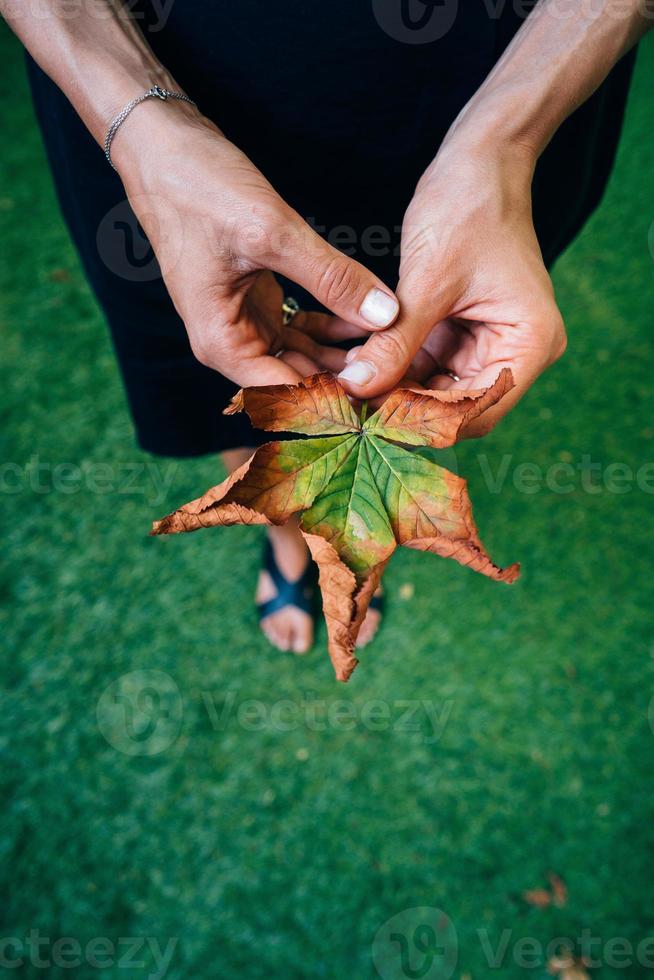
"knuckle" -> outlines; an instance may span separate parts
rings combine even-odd
[[[287,233],[288,219],[282,207],[276,204],[270,204],[259,208],[242,224],[239,236],[242,250],[247,257],[266,266],[283,246],[284,239]]]
[[[387,330],[388,331],[378,333],[369,343],[376,359],[385,366],[390,365],[399,369],[405,366],[410,359],[406,344],[402,336],[399,331]]]
[[[563,327],[554,346],[554,360],[557,360],[565,354],[568,343],[567,333]]]
[[[319,297],[326,306],[333,309],[348,299],[357,288],[358,280],[356,267],[349,261],[340,256],[336,256],[327,262],[320,274],[318,286]]]
[[[212,353],[208,344],[203,339],[199,340],[191,340],[191,349],[196,360],[205,367],[210,367],[212,363],[213,359]]]
[[[551,345],[552,355],[552,362],[556,361],[565,353],[567,346],[567,335],[563,319],[557,310],[557,314],[552,325],[552,341]]]
[[[533,338],[538,348],[542,353],[542,358],[545,366],[551,365],[564,354],[567,346],[567,336],[564,321],[558,309],[555,305],[548,303],[542,306],[532,320]]]
[[[229,359],[229,352],[221,342],[221,338],[224,334],[224,329],[221,322],[214,322],[200,331],[189,335],[190,344],[193,355],[203,366],[214,368],[220,367],[225,368]]]

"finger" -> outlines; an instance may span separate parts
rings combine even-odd
[[[292,365],[287,363],[280,357],[266,355],[245,360],[240,364],[232,368],[218,367],[228,378],[242,387],[279,384],[297,384],[305,375]],[[311,369],[308,373],[312,373]]]
[[[459,439],[476,438],[486,435],[514,408],[549,363],[544,359],[525,356],[504,360],[498,360],[486,366],[479,372],[456,381],[446,375],[435,375],[426,382],[426,387],[439,390],[451,390],[474,391],[490,387],[495,381],[503,368],[510,368],[515,386],[497,403],[460,430]]]
[[[302,332],[288,327],[284,334],[284,345],[287,350],[300,352],[315,363],[319,369],[330,371],[337,374],[345,367],[347,352],[341,349],[327,346],[320,344]]]
[[[433,360],[436,365],[450,365],[452,357],[461,347],[466,338],[470,336],[470,330],[477,322],[456,321],[451,318],[436,324],[426,339],[422,348]]]
[[[402,377],[399,381],[397,387],[407,387],[424,386],[422,383],[434,369],[434,362],[429,357],[430,370],[419,372],[416,367],[416,358],[410,367],[409,372]],[[383,395],[371,398],[366,400],[369,407],[369,413],[380,407],[386,399],[388,392]],[[359,348],[355,347],[347,351],[345,357],[346,362],[351,361],[356,355]]]
[[[302,331],[317,341],[323,343],[336,343],[346,340],[355,339],[368,336],[371,331],[348,322],[339,317],[313,312],[300,312],[293,321],[293,327]]]
[[[280,236],[280,242],[272,258],[271,268],[307,289],[320,303],[347,322],[369,330],[381,330],[393,323],[399,312],[398,299],[387,286],[362,265],[325,242],[311,227],[293,212],[293,217]]]
[[[412,384],[420,384],[426,381],[426,379],[433,376],[440,364],[422,346],[416,353],[405,374],[398,384],[410,386]],[[363,345],[359,345],[349,349],[345,355],[345,363],[348,363],[357,357],[360,353]]]
[[[409,370],[415,356],[436,322],[445,318],[449,312],[450,301],[446,295],[433,293],[428,299],[420,301],[418,293],[412,296],[406,287],[404,293],[409,293],[406,299],[401,293],[402,312],[396,323],[385,331],[375,333],[359,349],[358,355],[349,362],[338,378],[350,393],[358,398],[365,399],[383,394],[391,390]]]
[[[546,310],[542,318],[530,324],[500,325],[505,341],[513,344],[513,351],[506,351],[503,360],[497,359],[485,365],[477,375],[466,376],[455,386],[464,385],[469,389],[484,388],[492,384],[502,367],[508,367],[513,374],[514,388],[494,406],[471,423],[464,435],[469,438],[486,434],[516,405],[543,372],[564,354],[567,344],[564,323],[557,308]]]
[[[287,365],[291,366],[303,379],[316,373],[320,370],[320,365],[304,354],[294,350],[284,350],[278,355],[278,359]]]

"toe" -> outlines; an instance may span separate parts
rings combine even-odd
[[[381,616],[377,610],[371,610],[368,613],[360,629],[356,643],[357,648],[363,647],[371,642],[378,630],[381,620]]]
[[[288,631],[285,627],[282,615],[278,612],[265,617],[260,624],[262,631],[270,643],[276,648],[280,650],[288,650]]]
[[[275,647],[279,648],[280,640],[279,641],[278,631],[274,623],[267,618],[261,622],[261,628],[268,641]]]
[[[292,647],[292,636],[290,624],[287,622],[283,622],[279,624],[278,634],[279,640],[278,646],[280,650],[289,651]]]
[[[300,655],[307,653],[311,646],[313,641],[313,623],[311,617],[304,613],[299,611],[293,616],[292,633],[292,643],[291,648],[293,652]]]

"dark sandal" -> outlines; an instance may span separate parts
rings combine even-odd
[[[316,570],[313,561],[309,559],[308,565],[297,581],[290,581],[285,578],[277,564],[271,542],[267,539],[263,554],[263,563],[262,568],[269,574],[278,594],[269,600],[257,604],[257,609],[260,622],[275,612],[289,606],[293,606],[313,616],[315,609],[316,587]]]
[[[379,595],[375,594],[374,593],[370,601],[368,608],[373,610],[377,610],[382,616],[385,609],[385,592]]]

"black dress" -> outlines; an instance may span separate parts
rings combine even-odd
[[[522,21],[506,3],[504,12],[491,18],[486,4],[406,0],[333,0],[329,3],[310,3],[305,0],[240,0],[236,3],[200,0],[143,0],[132,10],[155,53],[204,112],[253,160],[284,198],[334,244],[360,260],[393,289],[397,283],[399,228],[418,179],[432,158],[453,119],[481,83]],[[256,442],[245,418],[220,414],[234,390],[232,383],[194,360],[182,324],[169,299],[150,248],[126,202],[122,184],[64,96],[28,58],[32,92],[62,210],[92,286],[109,322],[140,444],[153,453],[178,456],[196,455]],[[534,187],[534,219],[545,260],[550,265],[580,229],[602,196],[616,151],[633,62],[633,54],[624,58],[594,96],[563,125],[539,162]],[[284,284],[307,309],[318,305],[300,289]]]

